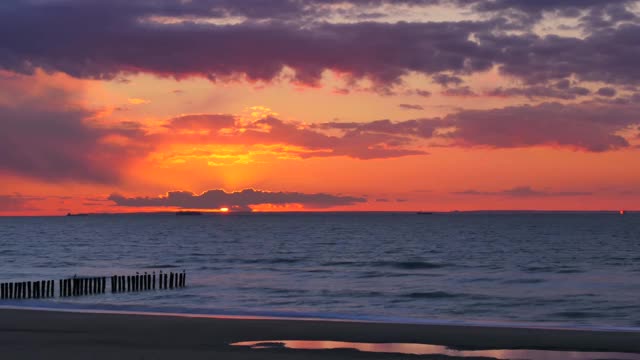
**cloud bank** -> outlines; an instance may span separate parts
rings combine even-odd
[[[267,204],[276,205],[300,204],[308,208],[324,208],[353,205],[368,202],[365,198],[346,196],[341,196],[321,193],[309,194],[294,192],[273,192],[249,189],[236,192],[226,192],[222,190],[210,190],[198,195],[187,191],[172,191],[163,196],[155,197],[127,197],[117,194],[110,195],[108,199],[112,201],[118,206],[137,207],[166,207],[192,209],[218,209],[224,206],[237,211],[251,211],[251,206]]]

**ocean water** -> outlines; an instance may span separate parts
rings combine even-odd
[[[277,213],[273,214],[232,214],[199,216],[151,215],[102,215],[79,217],[0,218],[0,282],[54,279],[71,276],[106,276],[156,270],[187,270],[188,288],[179,290],[113,294],[46,300],[1,301],[0,305],[8,305],[143,311],[382,320],[387,321],[516,324],[640,329],[640,214],[586,213],[463,213],[420,215],[408,213]]]

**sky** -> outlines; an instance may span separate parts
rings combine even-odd
[[[640,1],[614,0],[393,0],[2,0],[0,10],[0,215],[62,215],[68,213],[105,213],[191,210],[277,211],[640,210]]]

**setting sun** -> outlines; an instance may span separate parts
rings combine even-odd
[[[229,208],[225,207],[223,207],[218,210],[221,212],[229,212]]]

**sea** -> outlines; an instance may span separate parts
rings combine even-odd
[[[69,217],[0,217],[0,282],[57,279],[75,276],[112,276],[157,271],[187,271],[187,287],[180,289],[58,298],[43,300],[1,300],[0,306],[58,309],[326,319],[418,323],[437,323],[640,330],[640,213],[527,213],[425,213],[258,213],[179,216],[172,214],[99,215]]]

